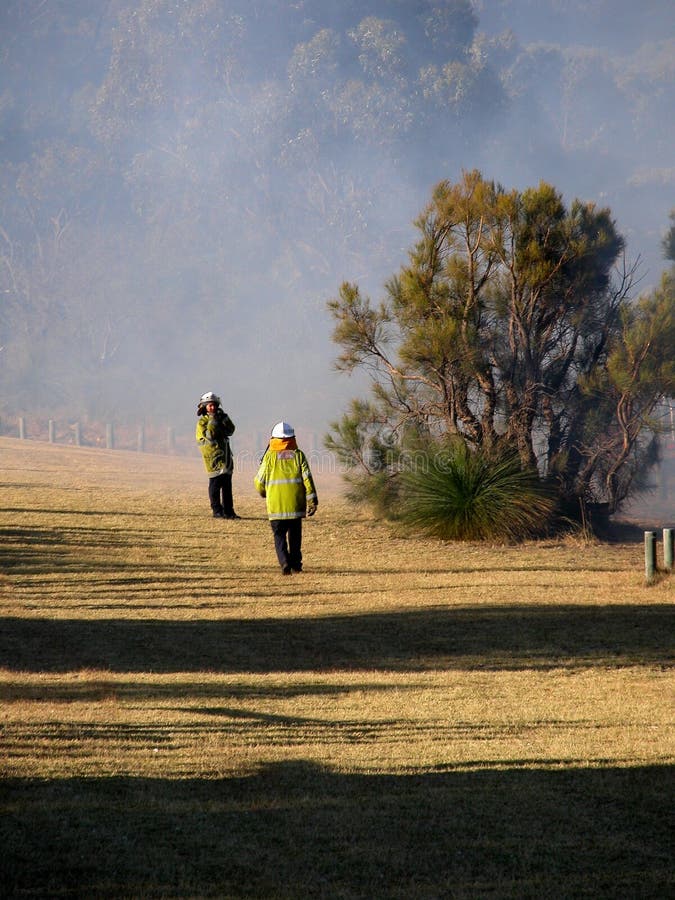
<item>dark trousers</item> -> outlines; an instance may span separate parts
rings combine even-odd
[[[301,543],[302,539],[302,518],[281,520],[271,520],[270,523],[274,537],[275,549],[279,563],[283,567],[288,566],[299,571],[302,567]]]
[[[211,507],[214,514],[233,515],[232,473],[226,473],[209,478],[208,493]]]

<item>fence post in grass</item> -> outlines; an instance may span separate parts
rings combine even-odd
[[[663,546],[664,568],[668,571],[672,571],[673,567],[673,555],[675,531],[671,528],[663,528]]]
[[[114,449],[114,432],[113,425],[109,423],[106,426],[106,449]]]
[[[140,453],[144,452],[145,448],[145,439],[144,426],[140,425],[138,429],[137,442],[137,451]]]
[[[656,569],[656,531],[644,531],[645,574],[646,583],[649,584],[654,580]]]
[[[81,434],[80,423],[77,421],[74,425],[74,442],[76,446],[81,446]]]
[[[18,421],[18,425],[19,439],[24,440],[26,436],[25,429],[25,420],[23,417],[19,417]]]
[[[54,443],[55,439],[55,425],[54,420],[50,419],[48,422],[48,439],[49,443]]]

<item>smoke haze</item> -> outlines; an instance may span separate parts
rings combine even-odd
[[[346,279],[378,300],[384,281],[398,270],[415,238],[413,221],[427,203],[433,185],[474,167],[511,189],[549,181],[569,203],[576,197],[609,206],[627,242],[628,259],[642,258],[642,289],[657,282],[664,265],[660,242],[675,202],[675,8],[671,2],[619,0],[491,0],[436,2],[227,2],[219,0],[114,0],[99,2],[8,2],[0,14],[0,172],[2,177],[0,415],[22,414],[30,403],[45,414],[167,424],[184,433],[193,428],[196,400],[206,389],[219,392],[240,433],[262,434],[281,417],[318,438],[365,387],[365,379],[336,374],[327,302]]]

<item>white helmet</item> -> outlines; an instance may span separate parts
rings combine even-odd
[[[220,397],[211,391],[202,395],[199,402],[199,405],[210,403],[214,403],[220,405],[221,401]]]
[[[276,438],[290,438],[295,436],[295,432],[293,426],[283,420],[275,424],[271,432],[271,437]]]

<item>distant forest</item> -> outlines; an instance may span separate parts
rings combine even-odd
[[[412,225],[435,183],[474,168],[510,187],[527,187],[545,179],[567,194],[609,206],[625,235],[629,254],[646,260],[646,281],[657,282],[661,239],[675,201],[675,11],[671,0],[444,0],[61,0],[6,0],[0,11],[0,416],[36,411],[120,421],[144,416],[180,425],[201,391],[218,388],[223,369],[236,383],[240,404],[261,410],[261,392],[278,399],[293,392],[299,415],[318,421],[331,402],[330,341],[326,302],[345,278],[375,290],[402,262],[412,237]]]

